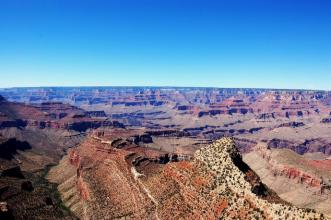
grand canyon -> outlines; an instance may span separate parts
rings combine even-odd
[[[243,89],[180,87],[33,87],[0,89],[0,219],[291,219],[331,219],[331,92],[318,90]]]
[[[331,220],[331,0],[287,0],[281,1],[259,0],[31,0],[0,0],[0,220]]]

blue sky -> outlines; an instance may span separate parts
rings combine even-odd
[[[331,0],[214,0],[113,0],[103,1],[93,0],[89,1],[53,0],[0,0],[0,87],[27,86],[85,86],[90,85],[129,86],[133,85],[158,86],[191,86],[288,88],[331,89]]]

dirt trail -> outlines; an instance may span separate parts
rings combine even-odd
[[[134,168],[136,167],[131,167],[131,171],[134,177],[134,178],[138,183],[144,191],[146,194],[151,200],[155,205],[156,209],[155,210],[155,216],[157,220],[161,220],[160,219],[158,215],[158,202],[153,196],[150,192],[141,181],[139,178],[140,177],[145,175],[140,173]]]

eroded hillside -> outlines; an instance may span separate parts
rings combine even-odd
[[[283,199],[291,203],[300,207],[311,208],[324,213],[331,214],[330,206],[331,202],[331,169],[330,171],[331,160],[324,158],[325,159],[315,158],[316,154],[301,156],[290,150],[286,149],[268,149],[265,143],[259,143],[252,152],[245,155],[244,159],[261,178],[263,182],[267,184],[272,189]]]
[[[68,156],[62,159],[59,165],[50,171],[48,178],[53,181],[59,183],[59,190],[65,203],[75,214],[83,219],[218,219],[326,219],[323,214],[319,214],[311,210],[298,208],[290,205],[281,200],[276,194],[261,183],[253,171],[241,160],[241,156],[232,139],[224,138],[202,148],[195,153],[193,160],[172,160],[163,164],[148,152],[141,151],[138,147],[134,146],[118,149],[110,145],[115,140],[91,136],[75,149],[71,150]]]
[[[0,96],[0,208],[0,219],[77,219],[63,204],[57,190],[57,185],[49,182],[45,177],[50,167],[58,162],[66,152],[67,149],[75,146],[85,138],[85,131],[102,126],[114,126],[113,122],[102,119],[96,119],[92,118],[83,110],[66,104],[56,103],[46,103],[34,106],[20,103],[15,103],[9,102]]]

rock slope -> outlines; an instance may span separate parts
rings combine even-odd
[[[268,149],[265,143],[259,143],[252,152],[244,155],[244,159],[262,179],[264,183],[277,192],[281,198],[299,207],[311,208],[327,214],[331,214],[331,210],[330,206],[331,202],[331,160],[327,159],[311,159],[301,155],[299,155],[292,151],[287,149]]]
[[[327,219],[327,217],[312,210],[298,208],[285,203],[281,200],[271,191],[264,186],[246,164],[241,160],[241,156],[232,139],[224,138],[202,148],[195,153],[193,160],[174,162],[170,162],[166,164],[161,164],[147,158],[146,154],[142,154],[143,150],[134,146],[123,149],[118,149],[111,146],[112,139],[105,141],[100,138],[90,137],[63,159],[61,163],[50,172],[49,179],[59,183],[59,190],[66,205],[78,216],[83,219]]]

